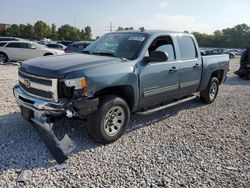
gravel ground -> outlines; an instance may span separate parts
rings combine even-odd
[[[123,137],[116,142],[108,145],[95,144],[89,137],[84,128],[84,124],[76,120],[73,126],[71,121],[65,120],[58,122],[57,129],[58,133],[68,132],[72,139],[76,141],[77,147],[67,162],[67,168],[59,171],[56,170],[55,162],[36,132],[32,126],[21,118],[19,110],[16,105],[12,93],[12,87],[17,81],[17,66],[0,66],[0,187],[155,187],[159,186],[166,187],[250,187],[250,81],[241,80],[232,73],[238,68],[239,60],[235,59],[230,64],[230,70],[228,79],[221,87],[216,101],[210,105],[204,105],[196,98],[160,108],[160,109],[134,115],[130,123],[131,127]],[[27,172],[28,179],[25,183],[16,181],[22,172]]]

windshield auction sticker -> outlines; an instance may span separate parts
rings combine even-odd
[[[141,42],[145,40],[145,37],[137,36],[131,36],[130,35],[129,40],[137,41],[141,41]]]

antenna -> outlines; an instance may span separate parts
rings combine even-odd
[[[112,23],[113,22],[110,22],[109,29],[110,32],[113,32],[114,27]]]

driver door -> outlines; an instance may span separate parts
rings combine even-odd
[[[159,104],[175,98],[179,93],[179,74],[180,62],[176,60],[175,49],[172,40],[170,36],[162,36],[155,39],[151,45],[148,50],[149,54],[153,51],[162,51],[168,53],[168,60],[164,62],[156,62],[145,64],[141,71],[140,76],[140,89],[142,97],[141,96],[140,107],[145,108]]]

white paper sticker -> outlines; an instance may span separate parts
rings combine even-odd
[[[145,40],[145,37],[137,36],[132,36],[128,39],[130,40],[137,41],[141,41],[141,42]]]

